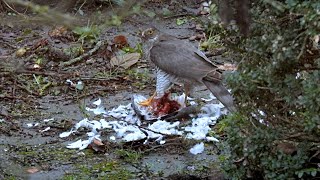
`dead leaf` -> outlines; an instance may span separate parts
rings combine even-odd
[[[16,51],[16,56],[21,57],[24,55],[26,55],[24,54],[28,51],[24,48],[21,48]]]
[[[101,141],[102,140],[99,140],[95,138],[93,141],[93,143],[99,146],[104,145]]]
[[[53,39],[59,40],[65,42],[69,41],[73,41],[75,40],[73,36],[73,33],[70,31],[69,31],[67,27],[61,26],[56,26],[56,27],[48,32],[49,37],[51,37]],[[58,42],[57,40],[56,42]]]
[[[127,38],[123,35],[117,35],[119,36],[115,36],[113,40],[113,43],[120,49],[126,46],[128,46],[128,42]]]
[[[42,48],[48,45],[49,43],[48,39],[44,38],[42,39],[41,39],[35,43],[32,47],[33,50],[36,50],[38,48]]]
[[[67,28],[63,26],[58,26],[56,27],[52,30],[48,32],[48,35],[52,38],[60,37],[64,35],[67,31]]]
[[[26,170],[26,171],[31,174],[33,174],[39,171],[39,169],[35,167],[32,167]]]
[[[133,65],[137,63],[140,58],[140,54],[138,53],[129,53],[131,54],[127,54],[116,56],[112,58],[111,58],[110,62],[112,67],[117,66],[124,67],[122,68],[127,69]]]
[[[101,142],[102,141],[95,138],[89,145],[88,148],[90,148],[94,150],[96,152],[105,152],[106,148],[106,145]]]

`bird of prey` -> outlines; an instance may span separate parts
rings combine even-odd
[[[149,28],[142,32],[142,37],[145,41],[148,47],[148,57],[153,62],[156,67],[157,74],[156,79],[156,96],[160,97],[164,95],[166,90],[174,83],[179,83],[184,85],[186,95],[193,86],[201,84],[204,84],[213,94],[229,111],[233,112],[237,111],[233,102],[233,98],[229,92],[222,83],[222,73],[215,64],[208,59],[204,54],[190,43],[179,39],[175,37],[161,32],[155,28]]]

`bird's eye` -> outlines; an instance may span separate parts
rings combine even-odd
[[[153,30],[148,30],[147,34],[152,35],[153,34]]]

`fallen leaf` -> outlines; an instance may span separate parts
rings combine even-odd
[[[66,34],[67,30],[67,28],[63,26],[58,26],[56,27],[52,30],[48,32],[48,35],[52,38],[60,37]]]
[[[101,140],[95,138],[89,145],[88,148],[90,148],[94,150],[96,152],[105,152],[106,148],[106,145],[101,142]]]
[[[28,51],[24,48],[21,48],[16,51],[16,55],[19,57],[21,57]]]
[[[179,27],[180,26],[186,23],[187,21],[187,19],[185,18],[178,18],[177,20],[176,18],[176,23]]]
[[[117,47],[121,49],[122,48],[128,45],[128,41],[126,37],[123,35],[117,35],[119,36],[115,36],[113,40],[113,42]]]
[[[95,138],[93,141],[93,143],[99,146],[104,145],[101,141],[102,140],[99,140]]]
[[[48,45],[49,43],[48,39],[44,38],[45,39],[41,39],[35,43],[32,47],[33,50],[36,50],[38,48],[42,48]]]
[[[130,54],[119,55],[121,56],[116,56],[112,58],[111,58],[110,62],[112,67],[117,66],[124,67],[122,68],[127,69],[133,65],[137,63],[140,58],[140,54],[138,53],[128,53]]]
[[[26,170],[26,171],[31,174],[33,174],[39,171],[39,169],[35,167],[32,167]]]

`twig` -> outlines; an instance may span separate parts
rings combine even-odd
[[[180,14],[177,14],[169,16],[162,17],[165,19],[168,19],[181,17],[188,16],[193,16],[196,14],[190,13],[184,13]]]
[[[116,77],[102,78],[87,77],[80,77],[82,76],[78,77],[78,79],[85,80],[100,81],[105,81],[114,80],[118,80],[120,79]]]
[[[320,154],[320,150],[319,149],[316,153],[309,158],[309,161],[311,161],[311,159],[319,155]]]
[[[169,136],[172,134],[166,134],[152,130],[146,127],[140,126],[141,125],[131,124],[134,125],[145,131],[151,131],[151,132],[165,136]]]
[[[2,2],[11,10],[17,14],[25,18],[26,18],[26,16],[18,12],[14,9],[4,0]]]
[[[17,84],[18,87],[26,91],[30,94],[34,95],[35,96],[39,96],[39,94],[33,92],[26,87],[25,88],[24,84],[18,81],[16,81],[20,84]]]
[[[51,24],[54,23],[58,23],[70,28],[74,27],[76,20],[75,22],[75,18],[74,18],[69,15],[60,13],[60,12],[50,9],[46,8],[48,7],[38,5],[30,1],[16,0],[7,0],[8,2],[20,5],[30,9],[38,14],[43,17],[42,20],[46,20],[44,21]]]
[[[13,45],[8,42],[4,40],[1,40],[1,43],[6,45],[14,49],[17,49],[17,46]]]
[[[30,98],[20,97],[14,96],[0,95],[0,99],[17,99],[21,100],[34,102],[34,100]]]
[[[78,99],[88,96],[92,95],[97,94],[100,92],[105,91],[111,91],[115,90],[108,87],[104,87],[106,88],[96,90],[92,92],[85,94],[75,97],[73,95],[72,97],[58,98],[60,99],[56,98],[53,100],[49,100],[49,102],[55,102],[65,100],[63,101],[69,100],[73,100],[77,98]]]
[[[35,71],[23,70],[19,70],[14,72],[17,74],[30,74],[38,75],[53,76],[58,77],[69,76],[73,74],[71,73],[58,72],[54,72],[46,71],[47,72]]]
[[[300,59],[303,54],[306,47],[306,43],[308,38],[308,36],[306,35],[303,42],[300,52],[297,57],[297,60],[301,60]]]
[[[94,48],[89,51],[86,53],[78,57],[65,62],[63,62],[58,66],[63,67],[68,66],[77,62],[81,61],[85,58],[92,55],[94,53],[98,50],[100,49],[100,47],[104,45],[104,41],[98,41]]]

